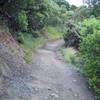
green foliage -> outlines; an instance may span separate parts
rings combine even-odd
[[[64,23],[67,21],[72,20],[74,15],[74,11],[66,11],[66,12],[62,14],[62,18]]]
[[[7,0],[3,2],[0,2],[4,4],[3,6],[0,6],[0,11],[2,11],[2,13],[7,17],[11,19],[9,20],[12,27],[10,28],[14,28],[15,26],[15,30],[13,31],[25,31],[29,30],[29,31],[33,29],[34,31],[41,30],[44,26],[49,25],[56,26],[62,23],[63,23],[62,18],[62,13],[65,13],[67,9],[68,7],[69,9],[69,4],[65,0],[61,1],[60,0],[58,4],[58,1],[52,0]]]
[[[84,70],[85,74],[89,77],[89,81],[90,85],[91,85],[98,95],[99,97],[100,95],[99,96],[100,92],[100,30],[95,30],[97,31],[93,32],[93,34],[88,34],[87,37],[85,37],[80,45],[80,52],[82,59],[83,57],[84,63]]]
[[[90,18],[92,19],[86,19],[84,20],[81,28],[81,32],[80,33],[82,38],[86,37],[88,34],[92,34],[97,31],[100,30],[100,20],[95,18]]]
[[[22,44],[24,43],[24,37],[22,32],[18,32],[17,35],[17,41]]]
[[[63,34],[58,28],[59,27],[55,27],[49,26],[47,27],[45,27],[45,28],[48,33],[49,38],[55,39],[56,38],[60,38],[64,35]]]
[[[86,19],[82,22],[76,24],[75,22],[70,21],[66,23],[67,31],[66,35],[65,33],[64,35],[64,39],[67,47],[68,46],[74,46],[74,48],[77,44],[78,42],[80,56],[78,55],[79,56],[78,58],[75,54],[75,56],[71,56],[70,51],[72,50],[69,50],[69,51],[65,49],[64,51],[63,49],[63,53],[65,60],[66,58],[68,62],[73,63],[73,62],[79,66],[81,66],[81,71],[84,72],[87,77],[88,77],[90,86],[93,88],[97,95],[96,96],[97,99],[100,100],[100,52],[99,54],[100,50],[100,19],[94,18],[89,18],[87,19]],[[77,40],[79,41],[75,43],[75,40]],[[81,19],[82,20],[85,18]]]
[[[59,6],[55,1],[51,0],[44,0],[44,1],[46,8],[45,15],[46,13],[45,24],[48,25],[56,26],[59,25],[61,22],[62,24],[61,15],[60,17],[61,13],[61,7],[59,7]]]
[[[88,6],[91,10],[91,15],[94,15],[96,17],[100,17],[100,0],[84,0],[87,5],[88,3]]]
[[[70,9],[71,11],[75,11],[78,7],[74,6],[76,5],[71,5]]]
[[[54,0],[59,6],[68,10],[70,9],[70,5],[69,2],[68,2],[65,0]]]
[[[91,16],[90,12],[91,14],[91,10],[85,6],[80,6],[82,7],[79,7],[76,9],[74,14],[72,18],[77,21],[83,21],[85,19],[90,17]]]
[[[24,54],[24,58],[26,62],[27,63],[31,63],[32,62],[32,58],[33,54],[37,48],[38,48],[43,45],[46,41],[45,39],[41,37],[42,38],[36,38],[38,39],[33,38],[32,34],[27,33],[23,32],[25,33],[20,33],[23,37],[23,44],[21,44],[21,46],[24,50],[25,56]],[[22,41],[22,40],[21,39],[21,41]]]
[[[27,16],[25,11],[22,11],[18,13],[18,23],[21,30],[22,31],[27,31],[28,27],[28,21]]]
[[[72,48],[65,48],[61,50],[62,53],[65,59],[68,63],[75,63],[76,55],[76,51]]]

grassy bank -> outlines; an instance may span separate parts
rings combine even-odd
[[[76,59],[76,52],[77,54],[76,50],[75,50],[72,48],[64,48],[62,49],[61,50],[62,55],[63,53],[64,58],[67,63],[75,63]]]
[[[29,34],[28,36],[28,34],[24,34],[23,36],[24,40],[23,44],[21,44],[21,46],[24,50],[25,56],[24,54],[24,58],[26,62],[27,63],[31,63],[32,59],[32,54],[33,56],[34,51],[36,51],[36,49],[42,46],[47,40],[42,37],[40,38],[36,38],[36,39],[31,37],[33,36]]]
[[[49,27],[45,27],[46,32],[47,30],[48,36],[50,39],[56,39],[64,37],[63,36],[63,32],[62,32],[57,28],[59,27],[55,27],[47,26]]]

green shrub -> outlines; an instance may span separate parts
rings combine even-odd
[[[31,63],[32,61],[32,57],[35,50],[43,45],[46,41],[45,39],[41,37],[37,38],[33,38],[32,34],[30,34],[26,32],[22,33],[19,34],[22,34],[23,38],[23,43],[20,44],[21,46],[24,50],[25,56],[24,54],[24,58],[26,62],[27,63]]]
[[[62,48],[62,53],[64,57],[65,60],[69,63],[75,63],[76,53],[76,51],[72,48],[64,48],[63,50]]]
[[[18,32],[17,35],[17,41],[22,44],[24,43],[24,37],[22,32]]]
[[[33,29],[30,29],[29,33],[31,34],[33,38],[39,38],[41,35],[40,31],[36,30],[38,31],[34,31]]]
[[[22,31],[27,31],[28,25],[28,21],[26,13],[23,9],[18,15],[18,21],[19,27],[21,30]]]
[[[87,37],[85,37],[80,45],[80,53],[84,61],[84,66],[83,70],[86,75],[87,75],[89,79],[89,83],[94,90],[95,90],[99,97],[99,100],[100,100],[100,30],[99,30],[97,31],[96,31],[92,34],[88,34]]]
[[[99,19],[97,20],[96,18],[92,18],[90,19],[86,19],[84,20],[81,28],[81,32],[80,33],[82,38],[86,37],[88,34],[93,34],[95,31],[100,30],[100,20]]]

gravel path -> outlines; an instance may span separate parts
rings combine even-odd
[[[51,42],[47,43],[44,47],[38,50],[36,54],[34,54],[34,56],[33,61],[31,65],[21,65],[16,68],[19,70],[14,70],[11,72],[9,73],[11,74],[10,77],[7,77],[8,73],[1,78],[0,77],[1,82],[0,89],[0,100],[94,100],[94,97],[88,88],[85,78],[76,71],[74,67],[70,65],[65,63],[59,51],[58,51],[61,46],[62,46],[63,42],[62,40],[57,40],[59,41]],[[13,64],[14,68],[16,65],[14,66]],[[9,66],[11,66],[10,64]],[[8,68],[7,70],[9,70]],[[19,71],[20,70],[22,71]]]

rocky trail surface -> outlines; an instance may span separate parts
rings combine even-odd
[[[20,63],[20,61],[15,62],[15,60],[13,57],[13,55],[8,55],[8,53],[4,50],[0,49],[0,100],[94,100],[94,97],[90,91],[87,85],[87,83],[85,79],[73,66],[68,64],[64,62],[63,58],[60,53],[59,50],[59,48],[63,45],[63,41],[61,40],[56,40],[58,41],[49,42],[35,53],[33,59],[32,64],[28,65],[27,65],[24,63]],[[5,57],[1,56],[3,55],[4,52]]]

